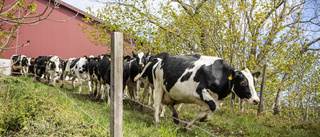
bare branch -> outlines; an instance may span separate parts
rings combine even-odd
[[[300,52],[300,54],[302,54],[308,50],[311,45],[319,41],[320,41],[320,37],[316,39],[315,39],[312,41],[308,43],[304,46]]]
[[[78,17],[76,16],[80,13],[78,12],[77,11],[76,15],[73,16],[68,19],[64,20],[59,20],[49,19],[50,18],[46,19],[52,21],[57,22],[66,22],[70,20],[76,18],[74,17]]]
[[[271,8],[271,9],[267,14],[265,17],[265,20],[263,20],[259,23],[261,24],[265,24],[264,23],[272,14],[274,12],[283,4],[284,4],[284,0],[283,0],[279,1],[279,2],[275,7]]]
[[[1,9],[0,15],[2,15],[8,12],[14,7],[18,4],[18,2],[14,2],[16,3],[6,11],[4,12],[3,13]]]
[[[191,12],[187,6],[189,6],[190,8],[190,6],[183,2],[181,1],[183,0],[174,0],[176,1],[180,4],[185,11],[191,16],[193,16],[192,10]]]
[[[22,47],[27,46],[31,43],[30,42],[29,39],[26,44],[23,44],[19,46],[7,48],[0,48],[2,50],[13,49]]]
[[[320,51],[320,49],[312,49],[310,48],[306,50]]]

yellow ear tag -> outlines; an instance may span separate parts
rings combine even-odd
[[[254,79],[256,82],[258,80],[255,76]]]
[[[95,60],[98,61],[98,59]]]
[[[47,61],[43,62],[46,63],[47,63]]]
[[[51,62],[48,64],[53,64]]]
[[[83,58],[86,59],[86,57]]]
[[[227,78],[230,80],[232,80],[232,75],[231,75]]]

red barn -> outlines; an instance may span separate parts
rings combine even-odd
[[[24,44],[30,39],[30,43],[28,46],[7,50],[4,51],[4,56],[0,57],[1,58],[8,59],[14,54],[22,54],[27,56],[36,58],[41,55],[57,55],[63,59],[67,59],[73,57],[80,57],[92,55],[96,56],[107,52],[109,46],[96,46],[87,39],[81,28],[77,23],[84,24],[91,29],[93,24],[87,24],[81,19],[85,17],[85,12],[82,11],[64,2],[59,1],[60,5],[58,9],[55,9],[49,17],[50,19],[57,20],[65,20],[70,18],[74,16],[79,13],[76,17],[72,19],[65,22],[59,22],[48,20],[44,20],[33,26],[28,25],[24,25],[18,30],[18,34],[16,39],[11,43],[15,46]],[[43,12],[47,6],[49,0],[34,0],[37,5],[36,10],[38,14]],[[53,6],[53,2],[52,2],[46,14],[51,10]],[[130,46],[130,42],[127,40],[125,40],[126,45]],[[101,22],[98,18],[92,17],[97,22]],[[26,0],[28,4],[32,0]],[[128,50],[125,54],[130,54]],[[7,3],[15,1],[11,0]]]

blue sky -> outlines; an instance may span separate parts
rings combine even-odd
[[[87,12],[88,10],[85,8],[90,7],[91,9],[95,9],[101,6],[101,3],[96,1],[99,1],[97,0],[60,0],[67,3],[83,11]]]

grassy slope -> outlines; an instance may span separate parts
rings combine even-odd
[[[0,75],[0,132],[2,136],[107,136],[110,134],[105,129],[85,114],[63,95],[64,93],[79,106],[105,127],[109,130],[110,108],[104,101],[92,99],[87,93],[88,87],[83,88],[83,92],[79,95],[76,89],[72,89],[70,84],[66,84],[61,93],[55,88],[39,82],[35,82],[31,77],[22,76],[17,78]],[[248,111],[244,113],[237,109],[233,109],[224,104],[222,109],[215,112],[212,121],[203,123],[196,122],[196,125],[204,129],[217,136],[320,136],[320,128],[319,124],[305,123],[296,123],[280,119],[271,115],[259,116],[255,115],[256,111]],[[209,136],[206,133],[196,128],[192,128],[189,132],[184,132],[183,124],[178,125],[174,124],[171,118],[161,118],[158,125],[154,124],[153,111],[147,108],[139,109],[141,108],[129,100],[124,100],[123,121],[124,119],[123,132],[123,136],[193,136]],[[189,121],[195,116],[198,110],[198,105],[183,105],[180,115],[181,119]],[[172,113],[167,110],[168,115]]]

